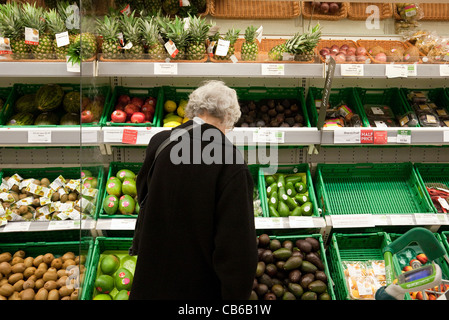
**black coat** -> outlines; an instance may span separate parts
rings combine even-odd
[[[134,240],[138,257],[130,299],[180,299],[184,300],[203,299],[248,299],[251,292],[257,264],[257,250],[253,208],[253,181],[247,166],[240,153],[218,129],[208,124],[202,124],[200,132],[210,129],[221,136],[223,142],[213,145],[208,141],[201,141],[201,150],[210,151],[206,146],[218,146],[224,155],[230,152],[238,159],[240,164],[173,164],[170,157],[171,150],[176,144],[172,143],[159,154],[147,189],[146,178],[157,148],[169,136],[171,131],[166,131],[155,135],[147,147],[145,161],[137,177],[138,199],[143,199],[148,191],[148,198],[139,215]],[[194,122],[189,121],[176,128],[184,128]],[[190,146],[194,143],[193,132],[190,132]]]

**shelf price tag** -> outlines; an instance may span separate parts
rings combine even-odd
[[[116,129],[112,130],[104,130],[103,142],[109,142],[107,143],[116,142],[121,142],[123,137],[123,130],[121,129]]]
[[[10,42],[9,38],[6,38],[0,37],[0,55],[7,54],[12,54],[11,45],[10,47]]]
[[[57,230],[72,229],[79,228],[79,224],[75,224],[76,221],[74,220],[62,220],[58,221],[56,220],[54,221],[50,221],[48,226],[48,230]]]
[[[444,131],[443,138],[443,142],[449,142],[449,131]]]
[[[12,232],[19,231],[28,231],[30,228],[31,222],[29,221],[13,221],[15,222],[10,222],[5,225],[4,231]]]
[[[285,73],[285,65],[283,64],[261,64],[261,71],[262,75],[276,75],[274,76],[284,75]]]
[[[332,226],[336,228],[351,227],[373,227],[375,226],[371,214],[358,214],[354,215],[352,214],[350,215],[331,215],[332,225]]]
[[[281,131],[276,131],[263,128],[262,128],[255,130],[253,133],[253,140],[254,142],[263,143],[284,143],[285,141],[285,132]]]
[[[407,65],[395,64],[386,64],[386,72],[385,74],[387,78],[393,78],[404,77],[404,78],[408,77],[409,72],[408,67]]]
[[[363,77],[364,75],[364,65],[362,64],[341,64],[341,75],[344,76],[354,76]]]
[[[177,75],[178,73],[178,64],[176,63],[154,63],[154,74],[157,75]]]
[[[98,142],[97,131],[92,131],[84,129],[83,128],[81,133],[82,135],[81,139],[82,139],[81,143],[96,143]]]
[[[415,225],[415,221],[413,215],[409,214],[390,214],[392,215],[388,215],[390,222],[391,225]]]
[[[146,129],[144,130],[138,131],[137,137],[136,144],[141,145],[146,144],[144,145],[148,144],[154,133],[151,129],[151,127],[146,127]]]
[[[67,72],[71,72],[78,73],[80,72],[80,63],[74,63],[68,60],[71,58],[68,56],[66,56],[66,64]]]
[[[302,216],[290,216],[288,217],[289,221],[289,224],[290,228],[311,228],[315,227],[314,221],[312,217]]]
[[[360,130],[348,129],[344,129],[336,128],[334,131],[334,144],[356,144],[361,143],[361,132]]]
[[[361,132],[361,143],[364,144],[373,144],[374,142],[374,131],[369,129],[362,129]]]
[[[288,222],[287,218],[273,217],[265,218],[267,217],[255,217],[255,225],[257,229],[274,228],[283,228],[288,227]]]
[[[135,229],[136,219],[128,218],[130,219],[111,219],[110,228],[112,230],[133,230]]]
[[[407,76],[414,77],[418,76],[417,75],[417,68],[418,68],[416,64],[411,64],[407,65],[407,67],[408,72]]]
[[[443,64],[439,66],[440,76],[445,77],[449,77],[449,64]]]
[[[411,130],[398,130],[397,139],[397,143],[400,144],[398,143],[406,144],[410,144],[411,142]]]
[[[449,220],[447,216],[447,214],[436,214],[439,224],[444,225],[449,225]]]
[[[123,132],[122,139],[122,143],[127,144],[136,144],[138,132],[137,130],[128,129],[124,129]]]
[[[416,222],[416,224],[421,225],[437,225],[439,224],[439,220],[436,214],[414,214]]]
[[[55,34],[57,45],[57,47],[61,47],[69,45],[70,43],[68,31],[66,31],[61,33]]]
[[[374,134],[374,144],[387,144],[388,142],[388,138],[387,131],[375,131]]]
[[[217,47],[215,53],[215,55],[220,56],[226,56],[228,52],[230,44],[230,42],[229,40],[219,39],[217,43]]]
[[[29,130],[28,133],[28,143],[51,143],[51,137],[52,133],[51,130]]]

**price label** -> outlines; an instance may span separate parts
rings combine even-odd
[[[369,130],[363,129],[360,134],[361,134],[361,138],[360,136],[361,142],[363,144],[373,144],[374,142],[374,132],[373,130]]]
[[[443,137],[443,141],[445,142],[449,142],[449,131],[444,131]]]
[[[154,134],[150,129],[152,128],[146,128],[146,130],[143,130],[138,132],[136,144],[141,145],[147,145],[151,139]]]
[[[341,75],[344,76],[357,76],[359,77],[364,76],[364,65],[362,64],[341,64]]]
[[[386,77],[389,78],[407,77],[409,72],[408,69],[407,65],[393,64],[386,64]]]
[[[237,57],[235,55],[231,55],[230,58],[230,59],[233,63],[237,63],[238,61]]]
[[[76,225],[74,220],[59,220],[61,221],[56,220],[54,221],[50,221],[48,226],[48,230],[55,230],[74,229],[80,227]]]
[[[15,222],[11,222],[7,223],[4,229],[5,232],[27,231],[29,230],[31,223],[30,221],[23,221],[25,222],[19,221],[13,221]]]
[[[35,29],[27,27],[25,27],[25,43],[31,45],[39,45],[39,31]]]
[[[289,221],[289,224],[290,228],[311,228],[315,227],[314,221],[312,217],[308,217],[302,216],[304,217],[298,216],[290,216],[288,217]]]
[[[57,45],[57,47],[61,47],[69,45],[70,43],[68,31],[60,33],[56,34],[55,34]]]
[[[104,133],[103,138],[103,142],[110,142],[108,143],[115,142],[121,142],[121,140],[123,136],[123,130],[119,129],[114,129],[116,130],[105,130]]]
[[[417,68],[418,68],[416,64],[410,64],[406,66],[408,71],[407,76],[412,77],[416,77],[417,75]]]
[[[288,220],[287,218],[275,217],[271,217],[267,218],[263,217],[255,217],[255,225],[257,229],[273,228],[275,229],[288,227]]]
[[[127,144],[136,144],[138,132],[137,130],[128,129],[124,129],[123,132],[122,139],[122,143]]]
[[[28,143],[51,143],[51,138],[52,134],[50,130],[29,130],[28,133]]]
[[[167,51],[172,58],[176,57],[176,56],[179,52],[175,44],[172,40],[170,40],[166,42],[165,45],[164,45]]]
[[[131,8],[129,4],[127,4],[120,12],[124,15],[125,15],[129,16],[131,13]]]
[[[388,142],[388,138],[387,131],[375,131],[374,134],[374,144],[387,144]]]
[[[390,224],[393,225],[415,225],[415,221],[413,215],[401,214],[392,214],[388,216],[390,220]]]
[[[334,143],[337,144],[357,144],[361,142],[361,132],[360,130],[348,129],[341,129],[339,128],[334,130]]]
[[[92,143],[96,143],[98,142],[97,131],[93,131],[82,129],[82,133],[81,131],[82,136],[81,139],[82,139],[81,143],[83,144]]]
[[[443,225],[447,225],[449,224],[449,220],[447,216],[447,214],[436,214],[437,218],[439,222],[439,224]]]
[[[7,38],[0,37],[0,55],[5,54],[12,54],[12,52],[10,44],[10,40],[11,39]]]
[[[219,39],[217,43],[217,47],[215,53],[215,55],[220,56],[226,56],[228,52],[230,44],[230,42],[229,40]]]
[[[66,56],[66,66],[67,72],[79,73],[80,71],[80,63],[77,63],[69,62],[70,57],[68,56]]]
[[[111,219],[110,229],[113,230],[133,230],[135,229],[136,219],[130,219]]]
[[[177,75],[178,73],[178,64],[176,63],[154,63],[154,74],[157,75]]]
[[[447,210],[449,210],[449,205],[446,199],[441,197],[438,197],[438,201],[442,207],[443,208]]]
[[[449,77],[449,64],[442,64],[441,66],[440,64],[439,70],[440,72],[440,76],[445,77]]]
[[[285,132],[281,131],[275,131],[267,129],[263,129],[261,128],[253,132],[253,140],[254,142],[263,143],[284,143],[285,137]]]
[[[261,40],[262,41],[263,30],[263,26],[260,26],[256,31],[256,38],[260,44]]]
[[[386,215],[380,215],[376,214],[372,216],[373,222],[376,226],[379,226],[384,225],[384,226],[389,224],[389,223],[388,219]]]
[[[415,220],[418,225],[437,225],[439,224],[439,220],[436,214],[415,214]]]
[[[332,226],[336,228],[353,227],[373,227],[375,226],[371,214],[359,214],[355,215],[332,215],[331,218],[332,222]]]
[[[273,75],[277,76],[284,75],[285,73],[285,65],[283,64],[261,64],[261,71],[262,75]]]
[[[411,142],[411,130],[398,130],[397,138],[396,142],[399,143],[406,144],[410,144]]]

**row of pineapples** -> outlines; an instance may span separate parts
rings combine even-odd
[[[36,4],[24,3],[23,4],[12,1],[11,2],[0,5],[0,36],[9,39],[12,52],[12,58],[16,60],[25,59],[52,59],[65,60],[67,55],[70,56],[74,51],[79,52],[84,60],[90,58],[96,53],[97,47],[97,40],[94,34],[87,32],[80,33],[80,29],[68,29],[65,22],[73,18],[69,17],[73,12],[69,1],[58,1],[56,8],[49,9],[37,6]],[[38,45],[34,45],[25,43],[25,27],[36,29],[39,33],[39,41]],[[56,34],[62,33],[67,31],[69,35],[70,45],[58,47],[56,40]]]

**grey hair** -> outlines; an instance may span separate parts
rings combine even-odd
[[[190,119],[203,114],[206,112],[212,116],[217,118],[230,129],[239,119],[241,115],[240,106],[238,100],[237,94],[235,90],[226,86],[224,82],[216,80],[209,80],[204,83],[189,95],[188,103],[185,109],[185,115]]]

